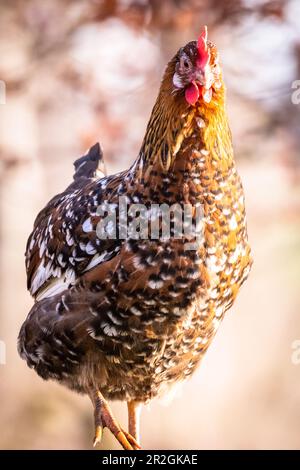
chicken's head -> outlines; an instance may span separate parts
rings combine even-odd
[[[199,99],[203,99],[208,104],[211,100],[213,91],[221,87],[220,68],[218,64],[218,54],[216,48],[211,42],[207,40],[207,27],[205,26],[197,41],[192,41],[178,51],[175,60],[175,71],[173,75],[173,84],[176,91],[184,90],[185,98],[188,104],[195,105]]]

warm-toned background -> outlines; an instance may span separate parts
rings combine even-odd
[[[300,1],[146,0],[77,1],[57,0],[1,0],[0,15],[0,78],[7,83],[6,104],[0,105],[0,282],[0,328],[1,362],[5,362],[2,346],[6,345],[6,364],[0,364],[0,449],[69,449],[90,448],[93,431],[92,409],[87,398],[77,396],[54,383],[44,382],[19,359],[16,350],[16,340],[19,328],[33,302],[26,291],[23,252],[36,212],[51,198],[69,183],[72,175],[72,161],[97,140],[101,141],[110,173],[126,168],[137,154],[165,64],[181,45],[195,38],[203,23],[208,25],[209,35],[219,46],[228,90],[228,106],[238,167],[243,179],[247,201],[249,233],[255,261],[252,272],[235,305],[228,314],[199,370],[170,403],[153,402],[142,414],[142,439],[145,448],[300,448],[300,366],[292,361],[293,345],[300,335],[300,107],[291,103],[291,83],[300,77]],[[125,404],[114,403],[113,408],[118,418],[125,424]],[[117,446],[105,431],[104,447]]]

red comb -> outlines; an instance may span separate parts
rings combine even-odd
[[[207,64],[209,61],[210,56],[209,53],[207,45],[207,26],[204,26],[203,30],[200,35],[197,42],[198,53],[198,57],[197,64],[200,68],[204,68]]]

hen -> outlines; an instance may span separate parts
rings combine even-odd
[[[179,50],[167,66],[138,157],[129,170],[110,176],[104,176],[102,154],[98,143],[85,156],[75,162],[74,182],[62,193],[54,197],[37,217],[26,248],[26,264],[29,288],[35,303],[20,331],[18,346],[21,357],[44,379],[54,379],[73,390],[89,395],[94,406],[95,422],[95,444],[101,440],[102,429],[107,426],[125,449],[139,449],[138,429],[140,405],[167,391],[174,383],[184,380],[194,372],[210,343],[227,309],[233,304],[240,287],[248,275],[252,262],[247,237],[243,189],[234,163],[230,131],[224,106],[225,91],[216,47],[207,39],[207,31],[205,27],[198,40],[190,42]],[[106,400],[108,400],[126,400],[128,407],[128,433],[116,422]],[[175,229],[176,208],[191,207],[191,224],[196,230],[179,236]],[[170,236],[165,236],[162,206],[172,208],[170,220]],[[151,220],[156,223],[156,236],[145,236]],[[148,222],[139,229],[135,220],[142,211]],[[200,233],[197,216],[201,207]],[[126,231],[126,223],[134,227]]]

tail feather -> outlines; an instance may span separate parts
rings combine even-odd
[[[103,153],[99,143],[97,143],[89,149],[88,153],[83,156],[79,158],[74,162],[75,172],[73,176],[74,181],[76,181],[80,178],[84,177],[85,178],[100,178],[106,176],[106,172],[104,163],[103,158]]]

